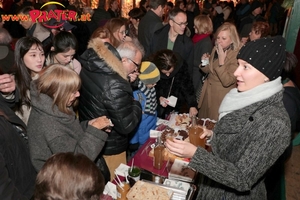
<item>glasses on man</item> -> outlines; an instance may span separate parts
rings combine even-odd
[[[136,67],[138,71],[139,67],[140,69],[140,64],[138,64],[134,61],[132,59],[128,58]]]
[[[172,19],[173,22],[181,27],[184,26],[184,27],[188,25],[188,22],[182,23],[178,23],[174,20]]]

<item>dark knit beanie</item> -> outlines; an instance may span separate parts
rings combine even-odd
[[[157,83],[160,79],[160,73],[155,64],[151,62],[145,61],[146,62],[142,62],[141,65],[139,79],[145,84],[153,84]]]
[[[252,41],[245,44],[240,50],[237,56],[237,59],[241,59],[247,62],[268,77],[270,81],[274,80],[280,76],[285,63],[286,57],[285,47],[286,45],[285,39],[281,36],[272,37],[268,38],[267,37]]]
[[[259,7],[263,7],[263,5],[260,1],[256,0],[254,1],[253,1],[250,8],[251,8],[251,12],[255,10],[255,9]]]

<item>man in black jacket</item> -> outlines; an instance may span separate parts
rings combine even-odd
[[[187,17],[185,12],[178,8],[175,8],[169,12],[169,24],[165,26],[159,30],[154,33],[152,41],[150,45],[150,53],[153,54],[160,50],[167,49],[172,50],[176,53],[179,54],[188,65],[188,70],[191,78],[194,72],[193,71],[194,63],[193,65],[194,55],[194,47],[191,38],[185,35],[185,30],[188,24]]]
[[[80,75],[82,82],[81,93],[79,107],[79,114],[80,120],[88,120],[105,115],[109,117],[114,125],[108,137],[106,144],[101,153],[105,160],[111,174],[111,179],[114,179],[114,170],[122,163],[126,163],[126,152],[129,140],[128,136],[136,127],[139,123],[142,113],[141,107],[138,101],[134,101],[131,86],[128,80],[134,79],[132,75],[136,73],[141,62],[142,54],[132,42],[124,42],[118,47],[118,51],[108,43],[103,43],[100,38],[95,38],[89,41],[88,48],[81,57],[81,62],[83,67]]]
[[[140,43],[141,43],[145,50],[145,58],[150,55],[150,43],[155,31],[163,27],[162,19],[163,11],[164,13],[164,8],[167,2],[166,0],[150,0],[149,4],[150,8],[150,9],[140,21],[139,25],[138,26],[138,39]]]

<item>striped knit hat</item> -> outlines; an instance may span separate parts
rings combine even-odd
[[[145,85],[148,84],[153,84],[157,83],[160,79],[160,73],[155,64],[154,64],[151,62],[145,61],[141,63],[140,73],[139,78]]]

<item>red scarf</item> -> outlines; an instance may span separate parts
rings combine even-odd
[[[192,40],[194,44],[207,37],[211,35],[209,34],[195,34],[192,39]]]

